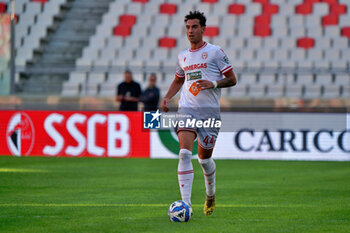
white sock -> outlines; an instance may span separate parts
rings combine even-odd
[[[186,149],[180,149],[179,155],[178,172],[178,180],[181,194],[182,200],[191,204],[191,195],[193,179],[194,175],[193,168],[191,160],[192,154],[192,152]]]
[[[207,196],[214,196],[215,194],[215,182],[216,170],[216,166],[214,161],[212,158],[206,159],[202,159],[198,158],[198,160],[203,170],[205,180],[206,192]]]

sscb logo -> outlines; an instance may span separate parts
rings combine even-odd
[[[6,138],[8,148],[12,155],[19,156],[24,155],[28,155],[31,151],[33,147],[35,139],[35,130],[31,118],[25,113],[17,113],[12,116],[7,125]]]

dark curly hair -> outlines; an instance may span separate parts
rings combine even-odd
[[[203,12],[197,11],[190,11],[185,17],[184,21],[186,24],[188,20],[194,19],[198,19],[200,21],[200,25],[203,27],[206,26],[206,18]]]

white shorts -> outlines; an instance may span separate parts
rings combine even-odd
[[[198,144],[203,148],[208,150],[214,148],[216,141],[220,128],[218,127],[198,127],[195,125],[190,125],[192,126],[180,127],[176,127],[176,132],[183,131],[191,131],[195,133],[196,133]],[[194,119],[204,121],[208,120],[208,118],[204,118],[204,119],[197,114],[190,113],[190,111],[179,109],[178,114],[181,116],[177,119],[186,121],[188,119]],[[210,122],[212,122],[216,120],[220,120],[220,116],[219,119],[217,113],[212,115],[216,115],[216,117],[211,117]],[[198,115],[196,116],[193,115]]]

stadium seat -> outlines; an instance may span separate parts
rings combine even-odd
[[[207,3],[214,4],[218,2],[218,0],[202,0],[203,3]]]
[[[73,83],[83,83],[87,81],[87,77],[86,73],[80,72],[74,72],[70,73],[70,74],[68,82]]]
[[[344,98],[348,98],[346,99],[350,98],[350,86],[349,85],[347,86],[343,86],[342,89],[342,97]]]
[[[171,15],[176,14],[177,10],[177,5],[175,4],[168,3],[164,3],[160,5],[159,12],[162,14],[166,14]]]
[[[305,60],[301,61],[297,61],[297,71],[302,73],[305,72],[311,72],[309,71],[313,69],[313,61]],[[304,74],[300,74],[298,75],[302,75]]]
[[[348,38],[349,40],[350,38],[350,26],[348,27],[343,27],[341,30],[341,35]]]
[[[315,40],[312,38],[305,37],[303,38],[299,38],[297,41],[297,46],[301,48],[308,49],[313,48],[315,44]]]
[[[288,85],[286,86],[285,95],[286,97],[297,98],[301,98],[303,93],[303,89],[302,85],[296,84],[294,85]]]
[[[323,93],[322,98],[329,99],[335,98],[339,98],[340,96],[340,91],[341,89],[339,85],[327,85],[323,87]]]
[[[270,26],[268,25],[258,25],[254,27],[254,35],[256,36],[265,37],[270,36],[272,32]]]
[[[310,3],[303,3],[297,6],[296,7],[296,13],[298,14],[307,15],[312,13],[312,4]]]
[[[253,84],[249,86],[249,96],[252,98],[257,99],[255,98],[260,98],[265,97],[266,93],[266,89],[265,85],[257,84]]]
[[[115,97],[117,93],[117,82],[105,82],[100,85],[100,89],[99,96],[104,97]],[[121,80],[119,81],[118,79],[118,82],[121,82]]]
[[[254,74],[249,74],[242,76],[240,80],[239,79],[239,83],[246,84],[255,84],[257,81],[256,75]]]
[[[332,75],[328,74],[318,74],[316,77],[316,83],[320,85],[331,85],[333,83],[333,79]]]
[[[275,84],[276,82],[276,76],[273,74],[263,74],[259,75],[259,83],[262,84]]]
[[[322,26],[324,27],[332,25],[337,25],[338,23],[338,15],[332,14],[331,15],[327,15],[322,17]]]
[[[43,4],[49,1],[50,0],[30,0],[33,2],[38,2],[42,4]]]
[[[337,74],[335,77],[335,84],[337,84],[343,86],[350,86],[350,75],[348,74]]]
[[[62,85],[61,97],[62,96],[71,97],[78,96],[80,94],[80,90],[81,88],[80,84],[74,83],[64,82]]]
[[[280,98],[284,96],[284,86],[279,84],[271,84],[273,85],[269,84],[271,85],[267,85],[267,90],[266,97],[269,98]]]
[[[347,12],[347,8],[346,5],[342,4],[332,4],[330,7],[330,13],[333,14],[339,15],[344,14]]]
[[[231,14],[240,15],[245,13],[245,5],[241,4],[232,4],[230,5],[229,5],[228,9],[228,13]]]
[[[314,5],[313,6],[313,15],[318,16],[323,16],[328,14],[329,12],[329,5],[326,3],[319,3]]]
[[[171,49],[175,47],[176,47],[176,40],[175,38],[163,37],[164,38],[160,38],[159,41],[159,47],[161,47]]]
[[[309,74],[299,74],[297,77],[297,82],[298,84],[309,85],[314,83],[314,79],[313,75]]]
[[[137,16],[128,14],[124,14],[120,16],[119,19],[119,24],[123,25],[127,25],[132,26],[136,23],[136,17]]]
[[[304,90],[304,96],[302,96],[306,99],[312,99],[321,97],[321,85],[320,85],[314,84],[316,85],[305,85]]]
[[[149,0],[131,0],[134,2],[140,3],[144,4],[149,2]]]
[[[114,28],[113,33],[116,36],[126,37],[130,36],[131,32],[131,27],[129,25],[125,25],[121,24],[123,25],[119,25]]]
[[[207,26],[205,31],[204,34],[205,36],[210,37],[215,37],[219,35],[219,28],[215,26]]]
[[[317,70],[321,70],[330,69],[331,67],[331,62],[330,62],[326,60],[319,60],[315,59],[315,61],[313,61],[313,68]]]
[[[247,85],[243,84],[239,84],[241,85],[238,85],[234,88],[230,88],[228,94],[226,94],[230,97],[235,98],[246,98],[248,97],[247,90]]]
[[[269,2],[269,0],[254,0],[251,2],[263,4],[268,4]]]

